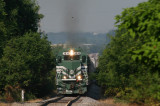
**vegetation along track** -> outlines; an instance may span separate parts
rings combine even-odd
[[[43,101],[42,102],[41,106],[59,106],[57,105],[64,106],[62,105],[66,106],[70,106],[74,103],[76,102],[79,103],[83,100],[79,100],[79,98],[82,96],[70,97],[64,96],[61,96],[53,98]]]

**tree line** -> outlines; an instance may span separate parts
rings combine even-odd
[[[138,4],[136,7],[125,8],[121,14],[115,17],[116,22],[115,24],[117,28],[115,37],[111,36],[111,42],[108,44],[103,52],[102,56],[100,56],[99,63],[97,79],[99,84],[103,89],[105,96],[110,96],[125,100],[126,100],[132,103],[145,104],[158,104],[160,101],[160,44],[160,0],[147,0],[149,1]]]
[[[50,46],[50,42],[48,41],[47,40],[46,36],[38,32],[39,22],[43,17],[43,15],[38,12],[40,7],[39,6],[36,2],[36,0],[0,0],[0,98],[3,98],[10,101],[20,101],[20,93],[22,89],[25,90],[25,99],[27,100],[32,98],[41,97],[45,96],[45,95],[50,93],[54,87],[54,78],[55,74],[52,70],[55,65],[54,61],[53,60],[54,58],[52,50]]]

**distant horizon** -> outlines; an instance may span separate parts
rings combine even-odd
[[[96,52],[101,50],[101,48],[104,48],[106,44],[108,44],[110,40],[110,39],[107,35],[107,33],[99,33],[87,32],[83,32],[78,34],[72,35],[74,34],[68,35],[67,33],[63,32],[56,33],[52,32],[48,33],[47,34],[47,38],[51,43],[54,47],[54,44],[58,45],[65,44],[74,45],[76,47],[80,45],[87,46],[91,46],[91,50],[92,52]],[[113,37],[114,36],[114,32],[112,32]],[[91,45],[92,43],[92,47]]]
[[[77,32],[78,33],[94,33],[101,34],[105,34],[106,33],[106,34],[110,32],[110,31],[114,31],[116,30],[111,30],[107,32]],[[43,31],[46,33],[70,33],[68,32],[63,31],[59,32],[47,32]]]

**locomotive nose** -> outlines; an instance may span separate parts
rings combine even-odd
[[[74,89],[75,86],[73,82],[72,84],[71,82],[70,89]]]
[[[74,74],[74,70],[70,70],[70,74],[73,75]]]

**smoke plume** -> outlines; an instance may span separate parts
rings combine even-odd
[[[68,42],[68,44],[72,47],[78,47],[80,45],[83,38],[80,35],[80,16],[83,14],[80,14],[82,10],[81,11],[81,6],[83,7],[85,7],[81,5],[84,5],[85,1],[83,0],[66,0],[66,11],[67,11],[65,15],[65,26],[67,34]]]

